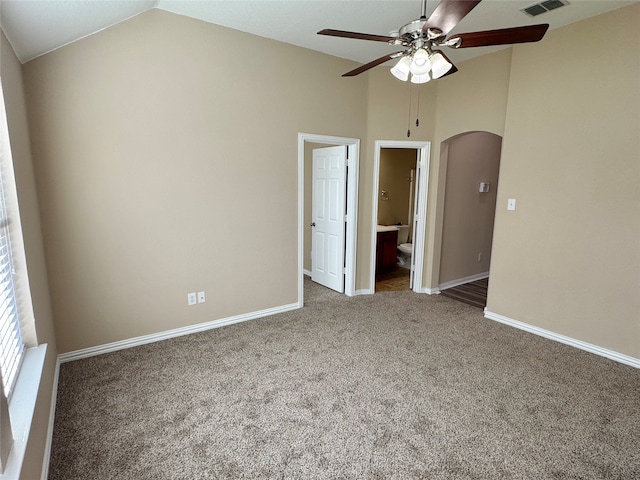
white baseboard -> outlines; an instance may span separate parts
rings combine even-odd
[[[636,368],[640,368],[640,359],[635,358],[569,337],[547,330],[524,323],[499,314],[488,311],[485,307],[484,316],[489,319],[550,339],[594,354],[605,357],[610,359]]]
[[[430,295],[435,295],[440,294],[440,288],[428,288],[424,287],[426,288],[422,288],[421,293],[429,294]]]
[[[303,274],[309,277],[312,277],[312,272],[309,270],[303,269]]]
[[[443,290],[467,283],[479,280],[489,277],[489,271],[461,278],[443,283],[438,286],[439,291]]]
[[[260,318],[301,308],[299,302],[234,316],[212,321],[152,334],[110,343],[78,350],[65,353],[59,355],[59,361],[62,363],[134,347],[199,332]]]
[[[371,295],[372,293],[373,292],[369,289],[358,289],[360,290],[356,290],[355,293],[356,296],[361,295]]]
[[[41,480],[47,480],[48,476],[51,452],[52,441],[55,419],[55,411],[57,402],[57,398],[60,364],[60,359],[59,356],[56,360],[56,364],[53,381],[53,385],[49,418],[45,448],[43,459],[43,464],[42,469]]]

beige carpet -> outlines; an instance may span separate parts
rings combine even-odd
[[[235,478],[338,479],[640,479],[640,371],[485,319],[478,309],[446,298],[402,292],[382,292],[375,295],[348,298],[307,282],[305,309],[61,365],[49,479],[231,479]]]

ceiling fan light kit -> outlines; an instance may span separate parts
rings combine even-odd
[[[390,69],[391,73],[398,79],[403,81],[407,81],[409,77],[411,65],[411,61],[409,57],[404,56],[399,60],[395,66]]]
[[[428,73],[431,68],[431,62],[429,57],[429,53],[424,49],[420,48],[413,54],[410,69],[412,74],[417,75],[423,75],[426,73]]]
[[[397,35],[385,36],[328,29],[322,30],[317,34],[339,37],[381,42],[402,46],[405,50],[386,55],[342,75],[345,76],[355,76],[392,59],[402,57],[390,70],[393,75],[400,80],[407,81],[411,75],[411,82],[416,84],[425,83],[430,80],[429,71],[432,78],[436,79],[456,72],[457,68],[451,63],[441,51],[432,49],[436,47],[463,48],[537,42],[543,38],[549,26],[545,24],[458,34],[446,39],[447,34],[482,0],[441,0],[431,15],[426,18],[426,0],[422,0],[422,16],[398,29]],[[563,0],[554,0],[559,3]]]
[[[437,52],[432,55],[432,74],[434,79],[440,78],[451,70],[453,66],[450,62],[446,60],[442,54]]]
[[[421,75],[419,75],[413,74],[411,78],[411,82],[415,84],[422,84],[427,82],[431,79],[428,73]]]
[[[390,70],[395,77],[402,81],[407,81],[411,74],[411,83],[420,84],[428,82],[432,77],[436,79],[441,77],[451,70],[453,65],[445,59],[440,52],[427,52],[427,50],[420,48],[412,56],[403,56]],[[431,72],[431,77],[428,73]]]

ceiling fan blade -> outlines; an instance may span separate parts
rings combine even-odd
[[[477,32],[458,34],[453,36],[446,41],[461,39],[457,45],[453,45],[454,48],[463,48],[498,45],[522,43],[535,42],[540,41],[544,36],[549,27],[548,23],[529,26],[517,27],[502,29]]]
[[[454,28],[469,12],[479,4],[481,0],[442,0],[428,19],[423,28],[425,34],[429,28],[435,28],[440,30],[445,35]]]
[[[355,39],[375,41],[383,42],[388,43],[397,39],[394,37],[377,35],[362,33],[346,31],[330,29],[324,29],[316,33],[319,35],[323,35]]]
[[[344,77],[349,77],[358,75],[374,67],[393,59],[404,55],[404,51],[401,51],[386,55],[361,66],[357,68],[342,75]]]

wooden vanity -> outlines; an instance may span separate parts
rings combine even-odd
[[[377,236],[376,259],[376,273],[388,271],[396,267],[397,263],[397,246],[398,230],[391,227],[388,229],[384,229],[378,228]]]

